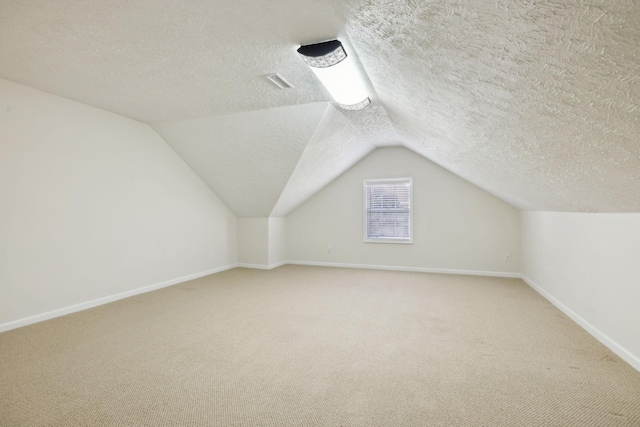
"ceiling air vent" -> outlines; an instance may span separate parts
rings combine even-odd
[[[265,76],[268,79],[277,86],[281,89],[286,89],[293,88],[293,86],[286,80],[280,75],[276,73],[277,74],[272,74]]]

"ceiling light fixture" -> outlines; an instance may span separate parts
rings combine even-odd
[[[348,56],[340,41],[334,40],[315,44],[301,46],[297,51],[328,91],[336,102],[344,109],[351,110],[359,110],[370,104],[365,84],[361,79],[357,68],[352,58]]]

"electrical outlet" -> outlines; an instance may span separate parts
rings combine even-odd
[[[506,262],[510,262],[511,260],[511,254],[506,254],[504,260]]]
[[[209,251],[208,256],[209,259],[212,260],[214,258],[213,251]]]
[[[327,252],[328,254],[332,254],[332,248],[333,247],[329,246]]]

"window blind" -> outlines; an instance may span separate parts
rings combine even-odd
[[[390,240],[411,242],[411,179],[399,179],[397,180],[368,180],[364,181],[365,191],[365,239],[371,241],[378,241]]]

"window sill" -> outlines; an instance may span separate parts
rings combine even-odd
[[[405,240],[385,239],[364,239],[364,243],[376,243],[397,244],[413,244],[413,240]]]

